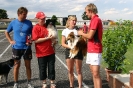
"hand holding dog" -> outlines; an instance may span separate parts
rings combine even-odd
[[[82,35],[83,33],[83,31],[82,30],[78,30],[78,35]]]
[[[55,38],[51,35],[49,35],[49,36],[45,38],[50,39],[51,39],[51,40]]]

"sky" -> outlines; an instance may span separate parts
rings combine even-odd
[[[56,17],[68,17],[68,15],[76,15],[77,19],[81,21],[82,19],[82,15],[84,11],[86,6],[90,3],[94,3],[97,6],[98,12],[99,17],[103,20],[112,20],[116,21],[120,19],[127,20],[132,20],[133,22],[133,0],[0,0],[0,9],[3,9],[7,11],[8,17],[9,18],[17,18],[17,9],[22,6],[27,8],[28,9],[28,13],[27,18],[29,19],[33,19],[38,11],[41,11],[45,13],[47,17],[53,17],[51,16],[56,15]]]

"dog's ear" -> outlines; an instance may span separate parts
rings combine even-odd
[[[73,32],[69,33],[69,34],[66,40],[72,40],[74,37],[74,32]]]
[[[74,37],[74,32],[71,32],[69,35],[72,37],[73,35]]]
[[[56,20],[55,19],[51,19],[51,21],[54,27],[55,27],[56,23]]]
[[[14,59],[10,59],[10,62],[14,62]]]
[[[46,28],[50,22],[50,19],[47,19],[46,22]]]

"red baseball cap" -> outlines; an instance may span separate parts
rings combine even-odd
[[[40,19],[41,18],[42,19],[46,17],[46,15],[42,12],[37,12],[36,17],[36,18]]]

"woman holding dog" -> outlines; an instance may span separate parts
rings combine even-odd
[[[85,7],[85,11],[87,16],[91,19],[90,22],[89,28],[87,34],[83,33],[82,31],[78,31],[78,34],[83,36],[84,37],[88,39],[87,52],[87,56],[86,63],[89,64],[90,69],[93,77],[94,87],[95,88],[102,88],[101,82],[100,71],[100,64],[102,56],[102,37],[103,31],[102,22],[100,18],[99,18],[97,14],[98,10],[97,12],[97,7],[92,3],[91,3]]]
[[[68,69],[68,75],[70,83],[70,88],[74,88],[74,73],[73,75],[74,69],[74,63],[76,65],[76,69],[78,76],[78,85],[79,87],[77,88],[82,88],[82,70],[81,72],[82,68],[81,70],[82,66],[82,64],[83,56],[81,52],[78,52],[78,53],[74,58],[70,59],[69,54],[71,47],[69,47],[66,43],[67,38],[70,33],[73,32],[76,37],[77,33],[77,29],[76,31],[75,27],[77,19],[75,16],[69,16],[66,24],[66,30],[65,28],[62,32],[62,38],[61,42],[63,47],[66,48],[65,56]]]
[[[54,49],[52,45],[52,41],[50,41],[54,38],[52,36],[48,36],[48,31],[45,24],[45,19],[46,17],[44,13],[42,12],[38,12],[36,15],[36,17],[38,21],[38,23],[33,27],[32,34],[32,38],[35,44],[36,53],[36,57],[38,58],[39,71],[40,81],[41,79],[43,83],[42,84],[42,88],[47,88],[47,81],[46,83],[47,76],[48,78],[49,79],[51,83],[50,88],[56,88],[55,81],[54,82],[55,78],[55,53]],[[48,77],[47,75],[47,67],[48,68]]]

